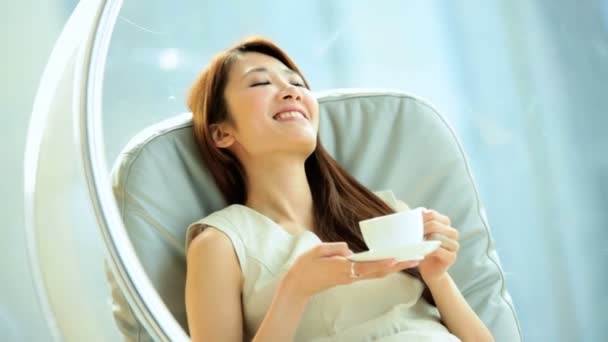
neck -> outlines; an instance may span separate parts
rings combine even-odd
[[[309,229],[313,229],[314,221],[314,211],[311,190],[305,173],[304,160],[260,160],[250,161],[245,166],[247,177],[248,195],[245,205],[252,208],[277,222],[290,222],[298,224]]]

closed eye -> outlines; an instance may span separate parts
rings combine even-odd
[[[263,81],[265,82],[258,82],[251,85],[251,87],[252,87],[263,85],[267,85],[271,83],[267,81]]]
[[[253,87],[264,85],[267,85],[272,84],[268,81],[263,81],[265,82],[260,82],[254,83],[250,86]],[[306,86],[302,83],[298,82],[292,82],[291,84],[298,87],[304,87]]]

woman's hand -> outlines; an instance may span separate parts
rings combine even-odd
[[[433,210],[423,210],[424,228],[424,236],[425,240],[436,240],[441,241],[440,247],[432,253],[426,256],[424,260],[419,263],[419,270],[424,282],[428,284],[441,278],[448,273],[446,272],[456,260],[459,247],[458,238],[459,232],[451,226],[451,222],[448,217]]]
[[[397,262],[393,259],[388,259],[369,262],[352,262],[346,258],[353,253],[343,241],[335,243],[323,243],[315,247],[298,257],[285,276],[282,286],[290,290],[293,294],[306,299],[322,291],[335,286],[348,284],[365,279],[380,278],[392,273],[408,268],[415,267],[418,263],[417,261]]]

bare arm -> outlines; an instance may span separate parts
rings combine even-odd
[[[282,281],[279,286],[265,318],[255,336],[252,342],[281,341],[292,341],[308,301],[307,297],[300,295],[294,291],[294,287],[288,285],[288,281]]]
[[[243,280],[238,260],[229,238],[221,232],[210,226],[193,239],[189,247],[187,257],[187,275],[185,296],[188,322],[192,342],[219,341],[243,341],[243,324],[241,300],[241,292]],[[298,285],[290,281],[291,277],[285,277],[281,282],[270,307],[260,328],[253,341],[285,341],[292,340],[300,319],[304,311],[308,297],[297,291]]]
[[[241,302],[242,273],[235,253],[229,238],[216,229],[208,228],[193,239],[187,251],[187,271],[185,297],[188,322],[192,342],[213,341],[243,341],[243,328]]]
[[[451,222],[448,217],[433,210],[425,210],[423,214],[424,220],[424,238],[442,241],[440,247],[428,256],[420,263],[419,268],[422,277],[429,288],[443,320],[450,331],[464,342],[490,342],[494,340],[490,332],[467,303],[449,274],[447,270],[456,260],[460,245],[457,240],[459,234],[457,230],[451,226]]]
[[[488,342],[495,341],[487,328],[468,304],[462,295],[449,274],[446,273],[445,276],[435,280],[433,282],[427,283],[443,320],[450,332],[457,336],[464,342],[472,341],[479,342]]]

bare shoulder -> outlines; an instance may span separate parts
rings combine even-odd
[[[227,235],[222,232],[216,228],[211,226],[207,226],[204,230],[200,228],[201,230],[192,240],[189,244],[187,253],[189,257],[191,254],[195,254],[204,253],[205,251],[216,250],[225,251],[233,248],[230,240]]]
[[[229,237],[218,229],[212,226],[208,226],[194,237],[190,243],[187,252],[187,260],[188,264],[211,264],[224,267],[229,266],[236,266],[236,270],[240,270],[237,257]]]
[[[243,282],[243,278],[239,263],[230,239],[218,229],[211,227],[206,227],[192,238],[187,251],[187,265],[185,298],[188,322],[192,341],[242,341],[243,324],[241,306],[241,290]]]

